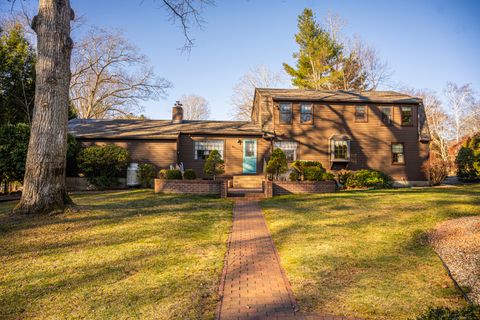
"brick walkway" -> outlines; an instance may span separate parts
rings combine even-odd
[[[225,320],[262,319],[304,319],[327,320],[348,319],[343,317],[325,316],[295,313],[296,304],[287,279],[280,265],[277,253],[267,228],[263,214],[259,205],[259,200],[249,199],[238,199],[234,207],[233,227],[229,242],[229,246],[220,290],[222,298],[217,311],[217,319]]]

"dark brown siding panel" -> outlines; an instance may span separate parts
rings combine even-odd
[[[241,175],[243,170],[243,148],[239,140],[248,139],[253,139],[257,140],[257,174],[263,174],[263,158],[268,156],[270,149],[270,143],[260,137],[225,136],[201,135],[203,136],[191,135],[181,135],[179,139],[179,162],[183,163],[185,169],[193,169],[199,177],[205,178],[206,176],[203,172],[205,160],[195,160],[194,153],[194,142],[201,140],[224,140],[224,146],[225,176]]]
[[[132,162],[146,163],[150,163],[154,165],[159,169],[168,168],[170,164],[175,164],[177,159],[177,144],[176,140],[80,140],[83,145],[103,145],[111,143],[121,147],[126,148],[129,152]]]

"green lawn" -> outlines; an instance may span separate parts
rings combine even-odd
[[[279,197],[264,201],[263,205],[270,230],[296,297],[302,310],[315,311],[373,319],[404,319],[413,318],[430,306],[442,306],[457,307],[465,304],[446,273],[439,259],[428,245],[426,233],[442,221],[462,216],[480,214],[480,185],[452,188],[428,188],[373,191],[349,191],[320,195],[295,195]]]
[[[213,318],[218,296],[217,292],[223,265],[227,236],[231,223],[232,205],[230,201],[205,197],[158,195],[149,190],[81,194],[72,197],[82,210],[49,217],[25,217],[14,219],[6,215],[15,203],[0,203],[0,319],[36,318],[41,319],[87,318],[104,319],[206,319]]]

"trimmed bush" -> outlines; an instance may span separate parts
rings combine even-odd
[[[346,188],[391,188],[393,183],[391,177],[380,171],[376,170],[372,170],[364,169],[366,170],[361,170],[353,172],[348,178],[346,182]]]
[[[321,163],[317,161],[309,161],[295,160],[291,165],[292,172],[290,174],[290,180],[293,181],[305,180],[310,181],[321,181],[325,180],[324,175],[326,172]]]
[[[305,167],[303,171],[304,180],[311,181],[323,181],[325,171],[321,169],[323,168],[315,167]]]
[[[323,181],[336,181],[335,179],[335,175],[333,173],[329,172],[325,172],[323,175]]]
[[[280,148],[276,148],[272,153],[271,157],[269,160],[267,164],[266,170],[269,175],[269,178],[272,179],[274,178],[278,180],[279,175],[287,172],[288,168],[288,165],[285,154]]]
[[[454,310],[448,309],[450,308],[442,307],[431,308],[425,313],[417,317],[416,320],[480,320],[480,306],[471,306],[471,305],[460,309]]]
[[[143,163],[145,164],[140,164],[138,170],[137,175],[140,182],[143,187],[149,188],[153,186],[152,182],[155,177],[156,171],[156,169],[154,165],[147,163]]]
[[[464,144],[460,149],[458,153],[455,161],[457,168],[457,175],[461,180],[466,181],[473,181],[480,180],[480,135],[477,135],[467,139]]]
[[[159,178],[163,179],[172,180],[181,180],[182,178],[182,174],[180,170],[176,170],[164,169],[159,171]]]
[[[192,170],[192,169],[188,169],[184,171],[183,178],[187,180],[194,180],[196,179],[196,175],[195,171]]]
[[[90,183],[98,188],[103,189],[113,187],[118,185],[118,177],[125,175],[129,160],[129,155],[127,150],[121,147],[112,144],[108,144],[103,146],[92,146],[82,149],[79,153],[77,157],[78,166],[85,175]]]
[[[216,176],[221,174],[224,173],[224,161],[221,156],[219,152],[216,150],[212,150],[214,151],[211,151],[205,163],[204,168],[204,173],[213,177],[213,180],[215,180]]]

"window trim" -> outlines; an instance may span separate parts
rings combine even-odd
[[[405,143],[403,142],[392,142],[391,145],[390,149],[391,155],[391,164],[394,165],[405,166],[406,164],[406,160]],[[397,145],[398,144],[402,145],[403,155],[403,162],[394,162],[394,158],[393,145]]]
[[[368,105],[355,105],[354,116],[354,118],[355,122],[360,123],[367,123],[368,121]],[[365,118],[362,120],[358,120],[357,117],[357,107],[364,107],[365,109]]]
[[[285,126],[292,125],[293,121],[293,104],[288,102],[281,102],[278,104],[279,116],[279,125],[283,125]],[[281,118],[282,112],[281,107],[282,103],[284,105],[289,105],[290,107],[290,122],[286,123],[287,122],[282,122],[282,116]]]
[[[334,134],[329,140],[329,154],[330,162],[342,162],[347,163],[345,162],[350,162],[351,158],[351,138],[347,136],[337,137]],[[337,141],[345,141],[347,145],[347,159],[335,158],[335,149],[334,142]]]
[[[200,142],[213,141],[218,141],[222,143],[223,145],[223,149],[221,155],[223,160],[226,162],[226,158],[225,149],[226,142],[225,139],[212,139],[204,138],[201,138],[197,139],[193,139],[193,151],[194,155],[193,160],[196,161],[204,161],[208,160],[206,158],[204,159],[198,158],[196,146],[196,143]]]
[[[293,149],[293,160],[288,160],[287,158],[287,162],[292,162],[297,160],[298,158],[298,150],[299,146],[298,142],[297,142],[293,140],[277,140],[272,142],[272,151],[277,148],[279,148],[285,153],[284,149],[275,146],[276,143],[280,143],[284,142],[293,143],[297,146],[295,147],[297,148]]]
[[[380,114],[380,121],[382,126],[384,126],[388,127],[393,126],[394,122],[394,110],[393,106],[379,106]],[[389,124],[386,124],[383,120],[383,109],[384,109],[386,108],[390,109],[390,120]]]
[[[299,123],[302,125],[312,125],[314,121],[314,107],[313,103],[300,103],[299,118]],[[302,106],[309,106],[311,107],[311,111],[308,113],[304,113],[306,114],[310,114],[311,116],[311,120],[306,122],[303,122],[302,119],[302,115],[304,114],[302,111]]]
[[[414,125],[414,110],[413,106],[399,106],[400,116],[400,125],[403,127],[413,127]],[[411,112],[411,123],[409,124],[405,124],[403,123],[403,119],[402,108],[406,108],[404,107],[410,108]]]

